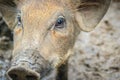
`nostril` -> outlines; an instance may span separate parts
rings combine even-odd
[[[39,80],[40,78],[40,74],[37,72],[30,69],[28,69],[21,67],[15,67],[10,69],[9,69],[7,73],[8,78],[10,78],[10,80]]]
[[[18,78],[17,74],[9,74],[9,76],[10,76],[12,80],[18,80]]]
[[[37,76],[31,75],[27,75],[26,78],[26,80],[37,80],[38,79]]]
[[[11,79],[14,80],[21,80],[21,79],[20,75],[18,75],[14,73],[10,73],[8,74]],[[29,75],[23,74],[27,76],[24,77],[25,80],[38,80],[38,77],[34,75],[30,74],[32,75]]]

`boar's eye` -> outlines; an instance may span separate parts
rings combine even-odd
[[[21,16],[19,14],[17,17],[17,24],[19,27],[22,23]]]
[[[16,16],[17,20],[16,26],[19,27],[23,27],[22,22],[21,15],[21,11],[18,11],[17,18]]]
[[[63,16],[59,16],[56,22],[54,27],[57,28],[64,28],[65,26],[65,22],[66,22],[64,17]]]

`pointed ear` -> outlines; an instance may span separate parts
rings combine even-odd
[[[70,0],[70,4],[71,4],[73,8],[74,6],[75,11],[74,15],[76,20],[80,27],[83,31],[90,31],[94,29],[101,20],[105,14],[110,4],[111,0],[73,0],[75,1],[71,0]]]
[[[2,15],[9,28],[12,30],[13,27],[15,23],[16,9],[16,5],[13,1],[15,0],[0,0],[0,12]]]

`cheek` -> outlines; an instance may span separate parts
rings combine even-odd
[[[51,31],[45,38],[41,45],[40,49],[38,50],[40,50],[40,54],[47,60],[51,62],[55,65],[56,65],[62,60],[64,60],[61,58],[65,58],[63,56],[67,55],[68,50],[70,49],[73,44],[73,42],[71,45],[71,38],[70,40],[71,36],[72,35],[64,35],[64,34],[53,31]]]
[[[65,33],[61,33],[54,31],[52,31],[51,34],[52,39],[51,39],[56,49],[60,54],[61,55],[62,55],[66,54],[69,48],[72,47],[73,43],[70,42],[74,41],[72,39],[73,36],[70,34],[68,33],[70,32]]]
[[[53,62],[54,62],[56,66],[60,64],[66,60],[69,56],[69,49],[70,51],[74,44],[73,42],[75,41],[73,39],[74,35],[73,37],[70,33],[68,34],[64,34],[53,31],[51,33],[51,39],[53,46],[54,44],[54,50],[55,48],[54,52],[55,50],[54,55],[58,55],[57,56],[53,58]]]

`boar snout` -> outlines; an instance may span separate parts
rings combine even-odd
[[[49,62],[44,59],[40,54],[39,51],[27,49],[28,50],[26,50],[22,52],[17,53],[13,58],[13,60],[11,62],[11,66],[9,70],[8,69],[7,74],[8,78],[10,78],[10,80],[12,79],[13,80],[39,80],[43,77],[47,75],[52,69],[52,67],[51,67]]]
[[[40,78],[40,77],[39,73],[38,73],[33,70],[27,69],[23,67],[13,67],[8,71],[8,75],[10,79],[11,80],[11,79],[14,80],[39,80]]]

